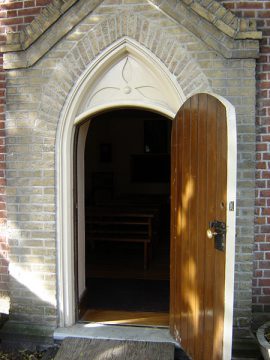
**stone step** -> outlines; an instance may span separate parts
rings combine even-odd
[[[134,360],[140,360],[144,359],[151,360],[174,360],[175,347],[173,343],[149,342],[145,341],[141,342],[137,341],[102,339],[67,338],[63,340],[63,341],[54,359],[55,360],[65,360],[88,359],[97,359],[123,360],[127,359]]]

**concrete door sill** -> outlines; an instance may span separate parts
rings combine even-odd
[[[54,332],[54,340],[60,341],[68,337],[86,338],[93,339],[103,339],[126,340],[143,341],[166,342],[170,342],[174,343],[179,346],[170,334],[168,328],[144,327],[125,326],[113,325],[106,325],[98,323],[78,323],[72,326],[61,328],[57,328]]]

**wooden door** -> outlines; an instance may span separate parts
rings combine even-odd
[[[225,250],[218,250],[215,235],[211,239],[206,236],[209,223],[215,220],[226,223],[227,154],[227,138],[226,115],[225,106],[218,100],[209,94],[200,94],[192,97],[186,101],[179,111],[174,121],[172,131],[172,165],[171,188],[171,297],[170,325],[172,333],[193,360],[222,360],[224,313],[225,261]]]

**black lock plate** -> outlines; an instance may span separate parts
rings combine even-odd
[[[213,230],[214,228],[214,235],[215,249],[220,250],[218,251],[223,251],[225,250],[226,236],[226,225],[224,222],[218,221],[214,221],[210,223],[210,226]]]

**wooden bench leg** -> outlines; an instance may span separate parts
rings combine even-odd
[[[146,242],[144,242],[144,270],[147,270],[148,266],[148,243]]]

